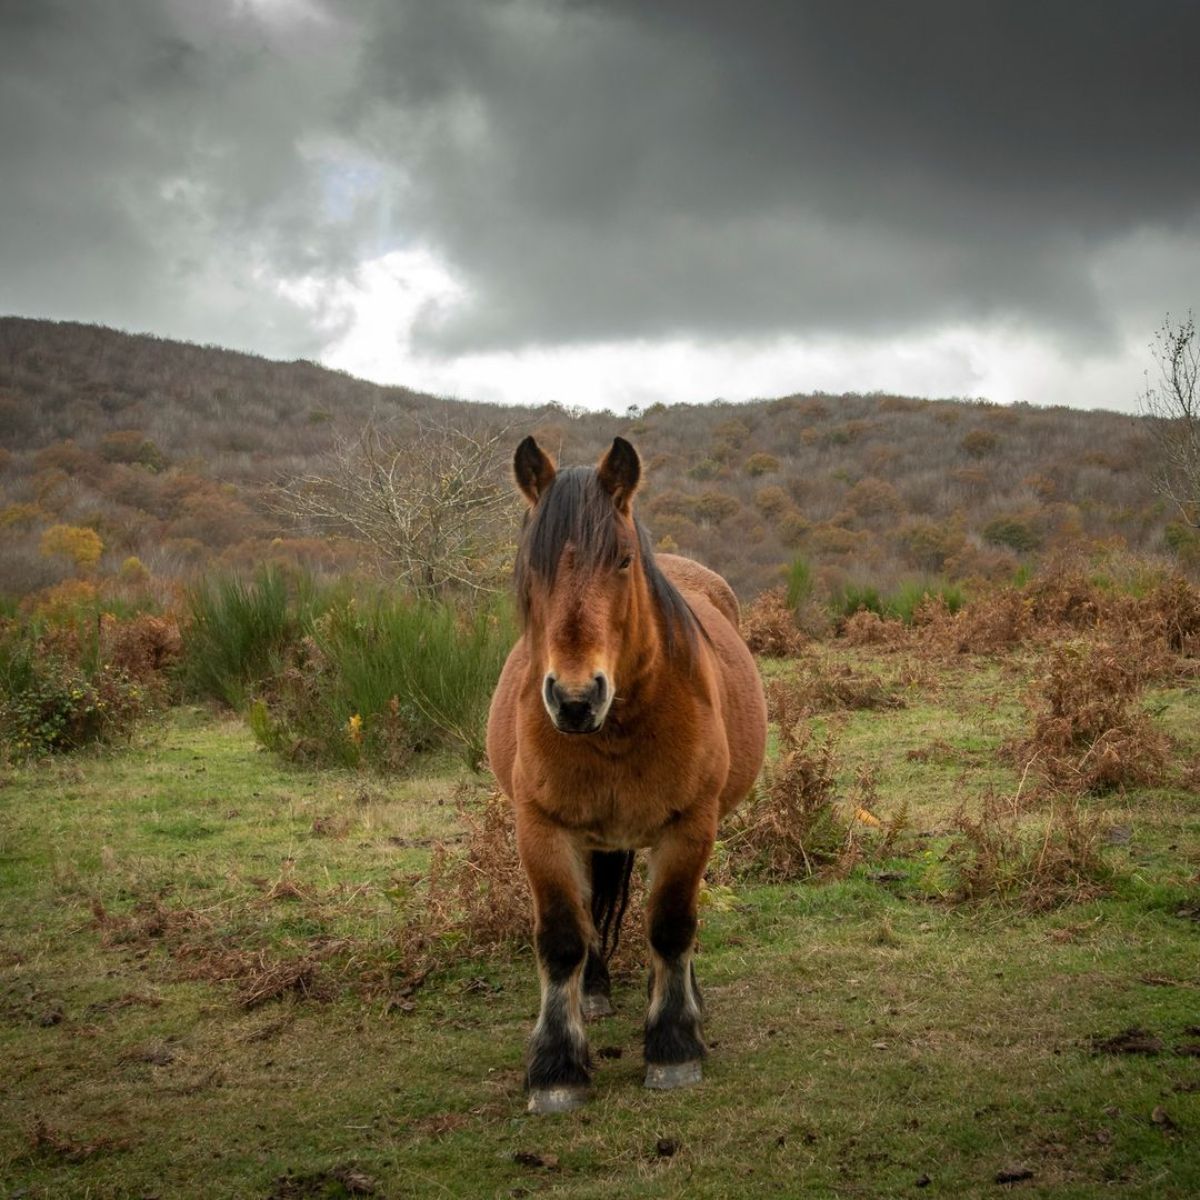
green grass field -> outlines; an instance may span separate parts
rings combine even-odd
[[[1180,772],[1200,754],[1200,689],[1194,680],[1151,692],[1147,706],[1173,740],[1176,784],[1081,801],[1084,815],[1101,823],[1109,894],[1034,914],[1019,903],[955,903],[948,857],[955,809],[977,810],[986,790],[1015,795],[1021,773],[997,751],[1023,722],[1021,697],[1033,660],[939,664],[913,673],[899,657],[826,648],[826,661],[878,672],[905,707],[820,714],[816,723],[837,730],[845,786],[871,766],[883,818],[909,803],[909,826],[886,861],[868,860],[833,881],[723,887],[704,911],[698,964],[713,1050],[700,1088],[659,1095],[641,1088],[641,972],[618,980],[615,1015],[591,1029],[597,1081],[590,1106],[563,1118],[526,1117],[521,1090],[522,1048],[537,1010],[536,972],[528,949],[468,958],[448,938],[437,949],[444,967],[414,978],[396,934],[436,842],[462,834],[453,795],[466,770],[449,756],[403,778],[293,768],[256,748],[244,725],[197,709],[175,710],[125,748],[9,770],[0,778],[0,1180],[10,1197],[678,1196],[1198,1196],[1200,1183],[1200,797]],[[1096,1045],[1135,1027],[1153,1037],[1139,1054]]]

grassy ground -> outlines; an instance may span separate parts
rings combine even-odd
[[[866,862],[835,883],[737,887],[705,910],[699,964],[713,1049],[700,1089],[655,1095],[640,1088],[641,978],[619,980],[616,1015],[595,1025],[596,1095],[586,1110],[560,1119],[524,1116],[520,1084],[523,1045],[537,1008],[535,974],[528,951],[465,961],[445,944],[446,969],[412,979],[394,932],[433,842],[461,833],[452,797],[461,770],[447,759],[406,780],[292,769],[257,750],[243,726],[194,710],[177,711],[124,750],[11,771],[0,780],[0,1063],[0,1179],[10,1195],[31,1197],[606,1196],[992,1196],[1200,1195],[1200,1056],[1200,987],[1200,797],[1183,785],[1084,801],[1086,813],[1114,829],[1103,854],[1117,875],[1110,896],[1033,915],[1016,906],[951,904],[944,861],[952,812],[990,789],[1015,793],[1020,773],[996,752],[1022,721],[1020,695],[1033,662],[918,668],[895,656],[828,650],[829,666],[876,672],[905,707],[820,715],[838,734],[845,781],[872,766],[882,816],[909,802],[910,831],[888,863]],[[1200,751],[1200,693],[1194,684],[1155,692],[1150,704],[1181,762]],[[1097,1052],[1094,1042],[1137,1026],[1158,1039],[1157,1054]],[[255,987],[279,965],[311,954],[321,965],[256,998]]]

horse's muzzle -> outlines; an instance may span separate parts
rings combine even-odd
[[[546,674],[543,685],[543,702],[554,725],[561,733],[584,734],[596,732],[602,727],[612,700],[612,687],[604,672],[596,672],[591,681],[581,686],[572,687],[561,684],[553,673]]]

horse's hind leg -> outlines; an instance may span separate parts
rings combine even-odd
[[[541,1010],[529,1045],[526,1078],[530,1113],[568,1112],[586,1101],[590,1079],[588,1047],[583,1023],[582,990],[584,967],[592,932],[589,915],[584,907],[582,864],[571,840],[552,826],[524,821],[519,814],[517,832],[521,858],[529,878],[535,908],[535,942],[541,986]]]
[[[590,856],[590,903],[593,929],[585,966],[583,985],[583,1014],[588,1019],[604,1018],[613,1012],[611,1000],[611,982],[607,964],[618,943],[621,924],[628,901],[634,855],[632,851],[593,851]]]
[[[683,822],[671,830],[651,855],[652,882],[647,914],[651,952],[650,1002],[645,1029],[646,1087],[668,1089],[699,1082],[702,1076],[701,1060],[707,1055],[702,1030],[702,1010],[692,960],[697,923],[697,905],[700,885],[713,842],[712,835],[691,822]]]

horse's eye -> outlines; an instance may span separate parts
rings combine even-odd
[[[628,569],[631,565],[633,560],[632,554],[627,554],[621,561],[618,568],[623,571]]]

